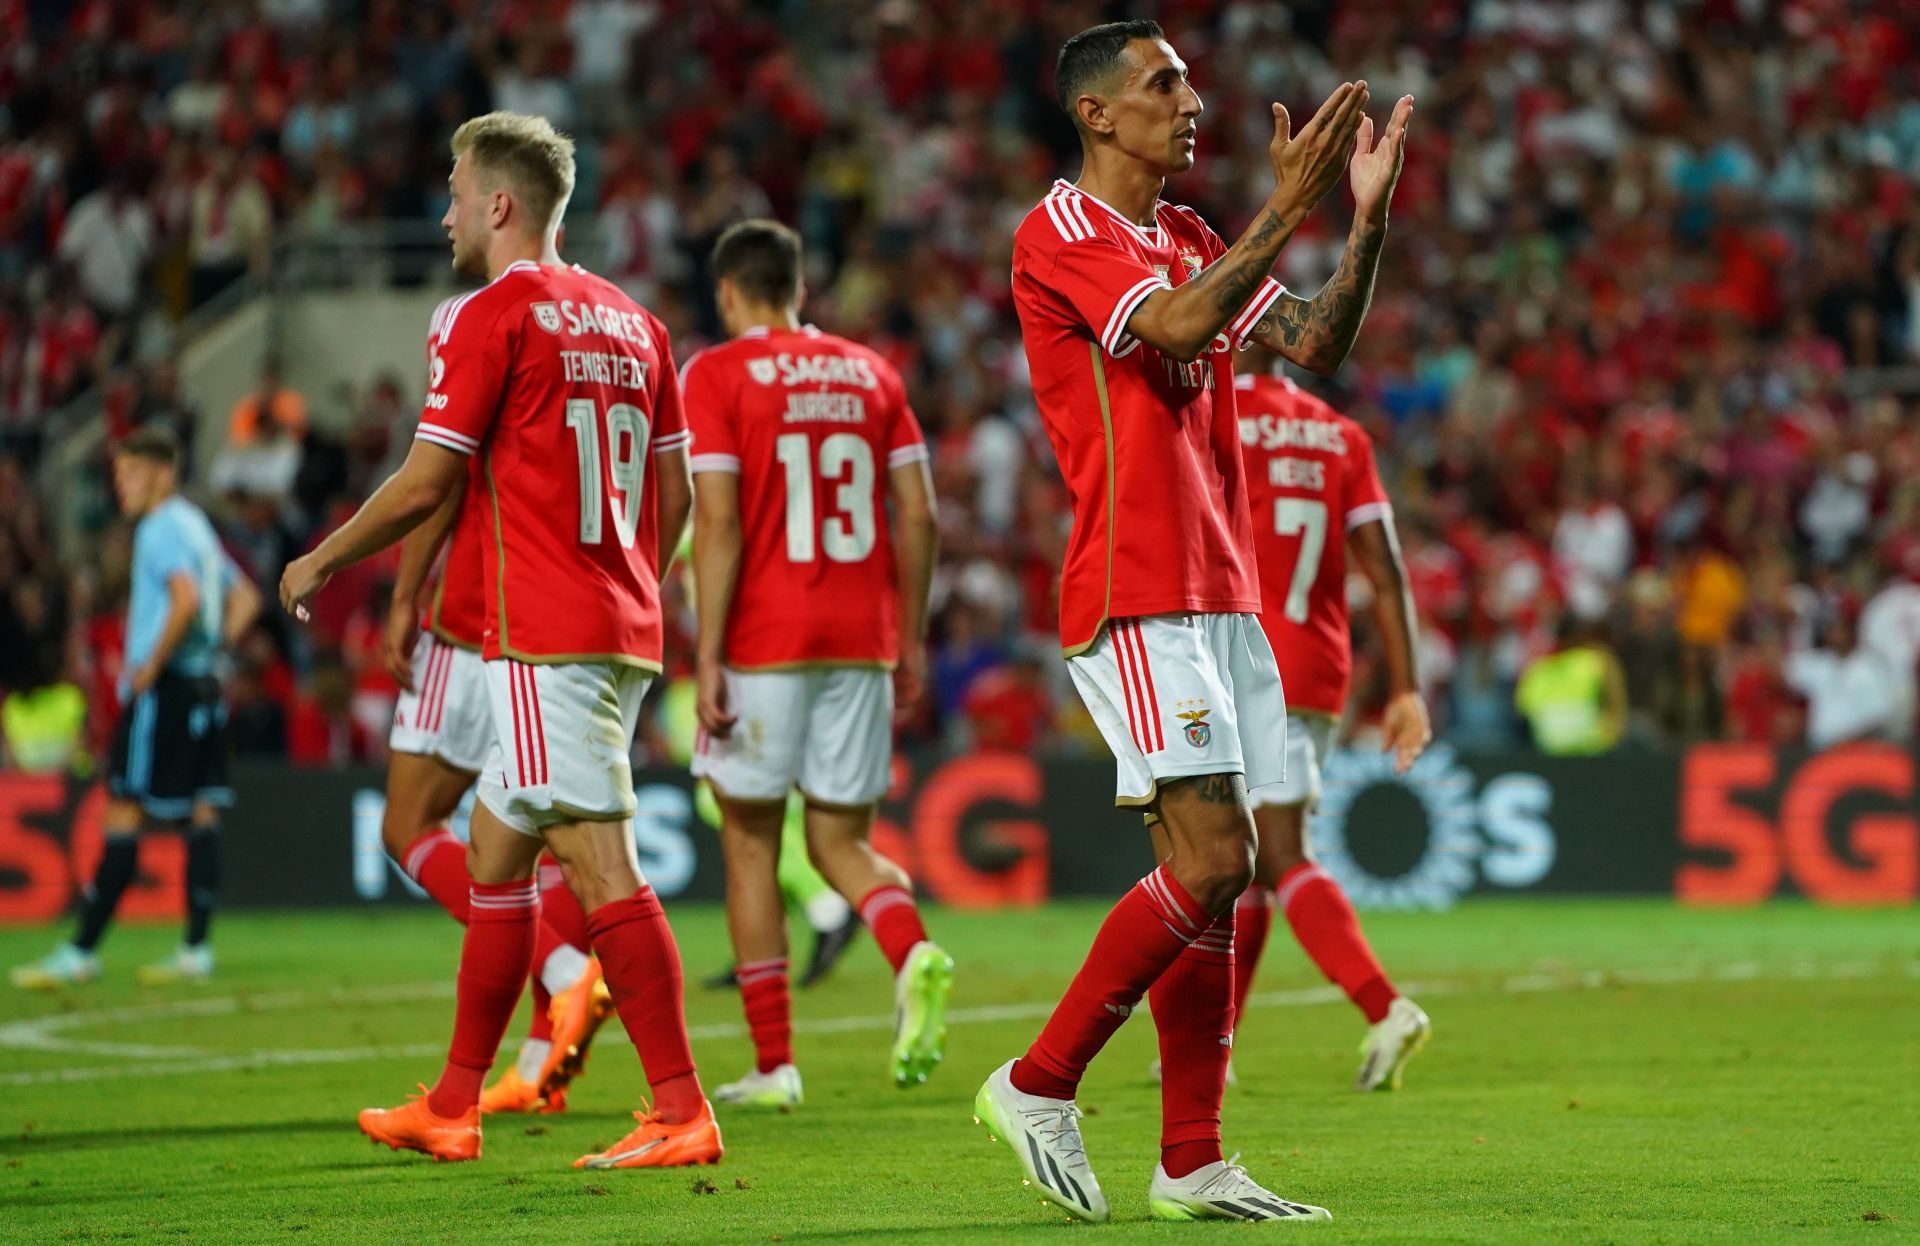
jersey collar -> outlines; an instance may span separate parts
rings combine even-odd
[[[1139,225],[1102,200],[1062,179],[1057,179],[1055,186],[1080,197],[1086,201],[1099,207],[1132,232],[1144,242],[1157,245],[1160,237],[1158,221],[1159,200],[1155,204],[1155,226],[1146,228]]]

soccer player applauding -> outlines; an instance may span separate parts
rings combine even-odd
[[[895,972],[896,1024],[889,1071],[899,1087],[920,1085],[942,1057],[953,960],[926,936],[906,873],[868,843],[876,805],[889,786],[896,682],[903,703],[919,697],[925,674],[924,637],[937,534],[926,446],[897,372],[875,351],[801,324],[802,262],[799,237],[774,221],[735,224],[718,240],[711,262],[719,309],[733,340],[695,356],[683,374],[696,490],[694,565],[699,623],[698,712],[702,729],[692,769],[710,782],[722,810],[729,922],[742,998],[757,1052],[756,1069],[715,1092],[724,1101],[787,1107],[800,1102],[803,1088],[792,1055],[785,920],[778,884],[785,801],[796,788],[805,800],[806,850],[834,888],[856,905]],[[889,538],[888,500],[900,540]]]
[[[1278,104],[1270,153],[1276,187],[1245,234],[1229,248],[1191,211],[1158,200],[1165,179],[1192,166],[1202,105],[1182,62],[1154,22],[1121,22],[1082,31],[1061,48],[1055,85],[1081,136],[1085,163],[1078,184],[1058,183],[1015,233],[1013,288],[1038,405],[1073,500],[1073,525],[1062,574],[1060,622],[1072,678],[1118,761],[1118,802],[1147,812],[1161,864],[1113,908],[1065,996],[1026,1055],[995,1070],[976,1097],[976,1114],[1012,1147],[1026,1177],[1050,1200],[1083,1220],[1104,1221],[1109,1209],[1085,1153],[1074,1098],[1086,1065],[1149,992],[1164,1067],[1161,1157],[1148,1191],[1158,1218],[1328,1219],[1328,1211],[1277,1197],[1221,1156],[1220,1108],[1231,1041],[1233,906],[1251,880],[1256,837],[1247,791],[1282,779],[1284,696],[1272,651],[1263,633],[1231,373],[1233,348],[1254,339],[1319,372],[1337,368],[1354,342],[1371,293],[1412,104],[1403,98],[1376,147],[1363,83],[1343,83],[1296,137]],[[1268,275],[1281,247],[1348,168],[1358,213],[1340,269],[1312,301],[1293,297]]]
[[[680,957],[657,896],[640,876],[629,822],[636,809],[629,754],[640,702],[663,656],[659,576],[680,539],[691,503],[679,387],[664,326],[610,283],[560,261],[556,235],[574,183],[573,144],[542,119],[494,112],[456,130],[447,227],[456,269],[489,281],[446,312],[438,337],[439,372],[407,460],[349,522],[285,571],[281,600],[297,613],[333,572],[391,544],[436,512],[479,456],[484,486],[466,504],[484,507],[485,659],[494,730],[472,826],[470,915],[462,954],[453,1040],[443,1074],[426,1096],[395,1109],[362,1112],[360,1127],[374,1139],[455,1160],[480,1154],[479,1093],[533,959],[539,911],[535,866],[543,845],[553,852],[588,916],[588,931],[618,1012],[643,1061],[655,1101],[626,1139],[575,1164],[597,1168],[709,1164],[722,1156],[721,1136],[695,1071],[684,1022]]]

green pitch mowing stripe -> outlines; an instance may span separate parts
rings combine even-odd
[[[720,1168],[684,1173],[573,1173],[572,1158],[623,1133],[645,1084],[616,1027],[604,1037],[565,1117],[490,1118],[484,1159],[454,1168],[369,1148],[353,1129],[353,1113],[434,1077],[446,1039],[459,930],[436,913],[242,916],[222,920],[220,976],[209,986],[139,991],[130,970],[174,945],[173,928],[123,929],[108,943],[106,981],[55,997],[9,994],[1,1011],[0,1241],[604,1243],[640,1235],[678,1242],[1022,1242],[1065,1229],[1065,1215],[1039,1207],[1005,1154],[969,1123],[971,1093],[991,1068],[1023,1048],[1083,954],[1105,906],[1063,903],[1033,913],[933,915],[958,970],[946,1064],[930,1085],[903,1096],[885,1076],[892,980],[877,951],[856,951],[828,984],[796,996],[796,1056],[808,1079],[808,1104],[790,1115],[723,1111],[729,1154]],[[1365,920],[1384,962],[1435,1018],[1436,1037],[1396,1096],[1348,1091],[1362,1019],[1328,990],[1279,927],[1235,1046],[1240,1085],[1227,1099],[1226,1144],[1276,1193],[1333,1208],[1335,1223],[1286,1230],[1367,1242],[1723,1242],[1916,1240],[1920,1228],[1913,1164],[1920,1138],[1907,1062],[1920,1045],[1920,925],[1908,911],[1819,911],[1791,904],[1752,912],[1690,912],[1651,902],[1502,902],[1441,914],[1374,914]],[[1116,1241],[1254,1229],[1149,1224],[1145,1193],[1159,1123],[1151,1025],[1133,1022],[1095,1065],[1082,1092],[1089,1154],[1114,1206],[1114,1224],[1072,1230]],[[687,999],[708,1084],[738,1076],[751,1058],[734,994],[694,991]],[[672,911],[692,982],[728,958],[718,911],[682,905]],[[45,932],[1,931],[0,952],[11,964],[45,951]],[[84,1069],[121,1071],[63,1085],[28,1080]],[[330,1063],[302,1062],[299,1053],[349,1053]]]

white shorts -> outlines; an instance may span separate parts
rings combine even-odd
[[[1252,803],[1256,806],[1306,806],[1310,809],[1317,804],[1322,791],[1322,764],[1330,753],[1335,721],[1327,715],[1314,714],[1290,714],[1287,719],[1284,776],[1282,782],[1263,788]]]
[[[695,776],[707,778],[719,794],[742,800],[781,801],[796,787],[803,795],[823,803],[857,807],[876,803],[891,785],[893,686],[891,671],[869,667],[822,667],[790,670],[726,673],[728,706],[738,719],[726,740],[700,733],[691,767]]]
[[[478,653],[447,644],[424,630],[415,645],[412,657],[413,692],[401,691],[388,740],[392,752],[432,756],[459,770],[478,774],[494,741],[484,661]]]
[[[1111,620],[1090,648],[1068,660],[1069,672],[1091,716],[1114,753],[1118,766],[1116,804],[1141,807],[1153,801],[1160,780],[1204,774],[1241,773],[1249,791],[1283,781],[1286,726],[1284,694],[1275,658],[1256,616],[1249,614],[1176,614]]]
[[[535,664],[497,658],[484,663],[494,728],[492,745],[477,786],[479,800],[506,825],[524,834],[538,836],[546,826],[573,821],[616,821],[632,817],[636,809],[629,748],[652,673],[626,664],[607,662]]]

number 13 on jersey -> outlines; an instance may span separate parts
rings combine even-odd
[[[871,445],[858,435],[844,432],[831,434],[821,440],[816,457],[806,433],[781,434],[775,441],[775,455],[783,469],[786,493],[785,524],[787,558],[794,563],[813,563],[821,550],[830,561],[845,563],[864,561],[876,544],[875,463]],[[833,494],[825,516],[819,516],[815,493]]]

